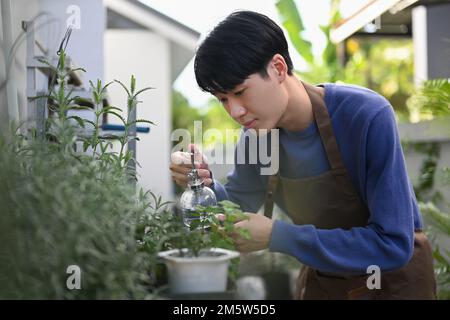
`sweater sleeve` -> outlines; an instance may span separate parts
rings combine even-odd
[[[311,225],[295,225],[280,221],[274,222],[269,250],[284,253],[294,256],[303,263],[316,269],[328,272],[351,274],[365,274],[369,265],[378,265],[383,272],[403,267],[410,259],[413,251],[413,206],[416,205],[410,186],[406,170],[403,153],[392,108],[389,106],[380,110],[370,122],[367,132],[367,139],[362,139],[367,144],[362,148],[366,153],[365,162],[360,164],[366,169],[365,189],[367,204],[370,214],[369,222],[367,227],[356,227],[349,230],[337,229],[326,230],[318,229]]]

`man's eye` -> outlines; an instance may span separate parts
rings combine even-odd
[[[223,104],[227,103],[228,99],[227,101],[227,98],[220,98],[219,101]]]
[[[241,90],[237,92],[234,93],[235,96],[240,96],[244,93],[245,89]]]

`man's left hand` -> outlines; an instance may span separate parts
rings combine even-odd
[[[234,224],[235,228],[240,229],[244,229],[248,230],[251,239],[246,239],[241,235],[237,232],[231,235],[234,241],[236,248],[241,252],[248,252],[262,250],[268,248],[271,236],[272,231],[273,221],[263,215],[250,213],[246,213],[248,218],[237,222]]]

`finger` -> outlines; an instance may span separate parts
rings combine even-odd
[[[196,144],[191,143],[189,144],[188,145],[188,152],[194,152],[194,154],[201,154],[201,150],[199,148]]]
[[[238,236],[234,236],[233,238],[232,236],[233,243],[236,249],[241,252],[245,251],[245,249],[247,245],[247,243],[243,238]]]
[[[208,160],[206,156],[202,153],[202,151],[197,145],[193,144],[189,144],[188,147],[189,152],[194,152],[194,159],[196,163],[199,163],[199,167],[202,168],[206,169],[209,167],[208,164]]]
[[[189,153],[180,151],[176,151],[178,152],[173,152],[171,155],[171,163],[178,165],[186,164],[190,164],[191,163],[191,159]]]
[[[169,167],[169,169],[173,172],[174,172],[186,175],[191,171],[191,168],[186,167],[181,165],[177,165],[171,164]]]
[[[197,172],[199,176],[200,177],[204,179],[209,178],[211,178],[211,172],[209,170],[203,169],[198,169]]]
[[[170,169],[173,170],[180,171],[181,173],[181,169],[188,172],[191,170],[192,170],[192,166],[191,162],[187,163],[185,163],[171,162],[169,166]],[[199,162],[194,162],[194,165],[196,169],[206,169],[203,164],[202,164]]]
[[[208,178],[204,180],[205,185],[208,187],[210,187],[212,185],[213,181],[212,179]]]
[[[239,217],[238,217],[234,224],[234,227],[237,228],[246,228],[248,223],[247,219]]]
[[[176,172],[171,172],[171,176],[173,180],[174,180],[178,183],[187,184],[188,180],[188,178],[185,174],[181,174]]]
[[[248,215],[249,214],[245,213],[241,215],[234,215],[232,216],[234,224],[235,227],[240,228],[245,228],[247,224],[248,219]]]
[[[191,171],[191,170],[192,169],[177,165],[175,165],[171,164],[169,167],[172,172],[181,174],[186,175]],[[205,179],[211,178],[211,173],[209,170],[203,169],[198,169],[197,172],[200,178]],[[210,179],[208,179],[212,181],[209,182],[212,182],[213,181]]]
[[[174,180],[175,183],[182,188],[186,188],[187,187],[187,183],[186,183],[182,181]]]

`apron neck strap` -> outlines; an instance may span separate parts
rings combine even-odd
[[[328,111],[327,107],[322,97],[318,91],[318,89],[313,86],[303,82],[302,83],[311,102],[314,116],[318,129],[327,157],[330,166],[333,171],[339,170],[339,171],[344,169],[339,149],[334,133],[330,117]]]
[[[271,219],[272,217],[274,202],[274,200],[279,178],[278,173],[273,175],[269,176],[266,192],[266,195],[264,205],[264,215],[269,218]]]

